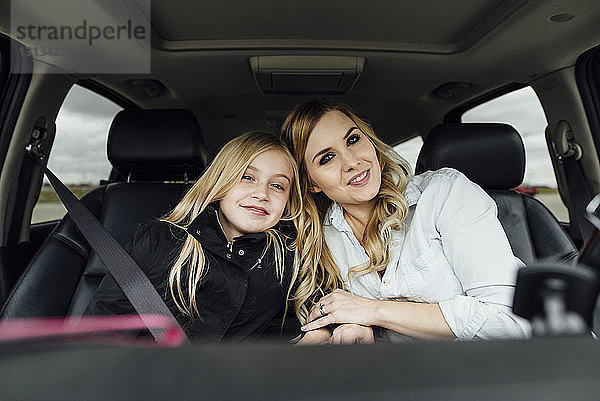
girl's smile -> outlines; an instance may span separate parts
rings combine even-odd
[[[270,215],[269,214],[266,209],[256,206],[241,206],[245,209],[251,213],[262,216]]]

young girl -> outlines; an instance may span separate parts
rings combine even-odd
[[[294,219],[302,208],[296,164],[292,156],[279,139],[261,132],[250,132],[234,139],[224,146],[202,176],[189,190],[172,212],[163,218],[140,226],[135,233],[129,251],[161,295],[190,339],[200,339],[208,341],[243,340],[255,340],[261,337],[274,321],[285,314],[287,297],[291,283],[293,257],[291,251],[293,228],[287,221]],[[133,308],[110,274],[104,277],[85,314],[135,314]]]

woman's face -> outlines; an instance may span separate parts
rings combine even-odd
[[[378,193],[381,183],[381,170],[374,146],[365,134],[361,132],[352,120],[340,111],[335,110],[326,112],[317,123],[310,134],[304,158],[311,184],[310,190],[314,192],[323,191],[328,197],[344,206],[368,204]]]
[[[290,195],[290,188],[293,182],[292,169],[283,152],[279,150],[273,149],[261,153],[253,159],[243,174],[239,183],[220,200],[219,215],[220,221],[226,235],[229,240],[244,234],[262,232],[274,226],[281,218]]]

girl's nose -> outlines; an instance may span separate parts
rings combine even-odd
[[[265,185],[257,185],[252,195],[253,198],[261,201],[266,200],[268,196],[267,193],[267,189]]]

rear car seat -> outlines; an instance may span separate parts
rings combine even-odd
[[[95,189],[83,197],[82,201],[122,246],[126,246],[138,224],[163,215],[177,204],[188,186],[180,181],[197,178],[204,169],[204,150],[201,130],[193,113],[186,110],[122,110],[115,118],[110,129],[107,147],[109,161],[121,176],[126,177],[125,182],[113,182]],[[0,313],[1,319],[12,318],[81,315],[107,271],[103,263],[89,246],[67,214],[52,232],[35,255],[11,292]]]
[[[417,161],[416,174],[445,167],[455,168],[479,185],[494,199],[498,207],[498,217],[506,233],[514,253],[526,264],[541,259],[563,262],[570,262],[575,260],[578,254],[577,249],[568,235],[554,216],[543,204],[533,197],[511,190],[522,183],[525,167],[525,153],[523,143],[519,134],[512,126],[505,124],[483,123],[450,123],[437,125],[425,139]]]

